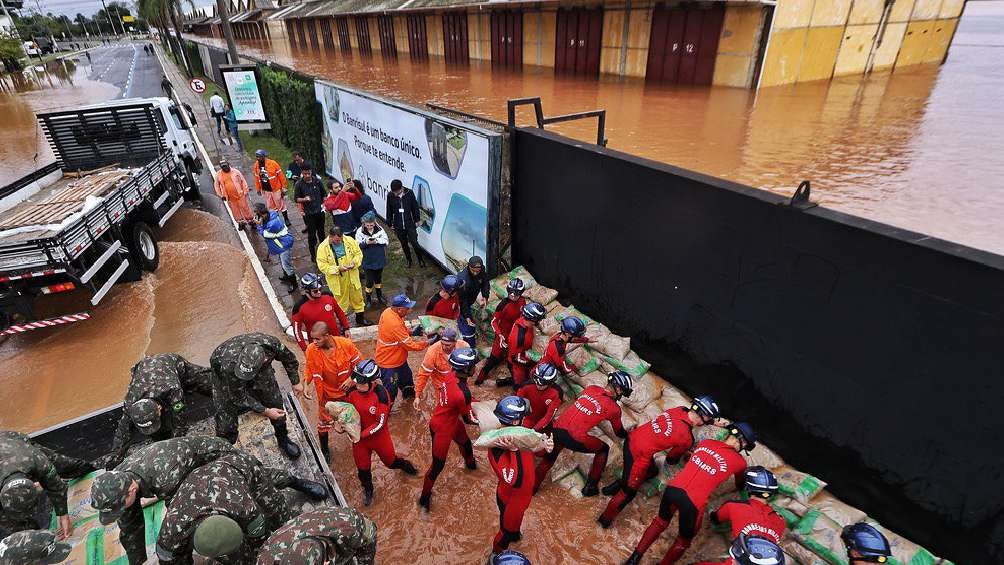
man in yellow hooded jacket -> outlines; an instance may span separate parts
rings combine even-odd
[[[328,238],[320,243],[316,252],[316,264],[325,277],[329,289],[342,309],[347,312],[351,309],[356,315],[356,326],[372,325],[364,319],[364,302],[360,277],[360,272],[363,255],[359,245],[352,237],[344,235],[338,226],[330,228]]]

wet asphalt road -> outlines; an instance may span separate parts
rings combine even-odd
[[[112,84],[120,89],[119,98],[150,97],[163,95],[160,84],[163,73],[155,55],[144,52],[142,41],[133,43],[119,44],[97,47],[90,50],[91,59],[87,78]],[[82,55],[77,58],[80,63],[87,64],[87,57]]]

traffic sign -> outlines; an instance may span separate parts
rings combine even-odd
[[[198,94],[204,93],[206,90],[206,84],[204,80],[196,78],[192,78],[190,82],[190,87],[192,91]]]

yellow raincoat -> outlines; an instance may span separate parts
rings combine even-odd
[[[321,273],[325,276],[327,285],[341,308],[347,312],[351,309],[356,313],[362,313],[365,308],[360,277],[360,272],[363,255],[358,243],[351,236],[343,236],[342,240],[345,248],[345,257],[337,259],[328,239],[323,240],[317,248],[316,263]],[[338,274],[338,266],[353,266],[350,270]]]

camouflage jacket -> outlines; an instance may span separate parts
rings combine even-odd
[[[156,547],[158,558],[163,562],[189,562],[195,530],[203,518],[214,514],[228,516],[239,524],[244,533],[244,543],[234,553],[216,560],[227,563],[248,563],[254,551],[270,533],[266,518],[255,503],[241,474],[234,466],[222,461],[211,463],[192,471],[178,489],[167,510],[162,523]]]
[[[257,565],[338,565],[355,563],[366,565],[374,563],[376,547],[376,525],[366,517],[353,509],[342,507],[328,507],[304,513],[291,520],[273,534],[259,553]],[[311,544],[299,542],[308,538],[315,542],[320,537],[328,541],[324,557],[315,549],[311,552]]]
[[[0,483],[15,473],[21,473],[31,480],[40,484],[45,491],[53,507],[54,512],[59,516],[67,515],[67,485],[59,476],[55,467],[47,455],[30,441],[27,435],[9,431],[0,431]],[[7,510],[1,510],[6,514],[12,517],[23,518],[14,514]]]
[[[139,482],[139,496],[144,498],[155,497],[163,500],[171,498],[189,473],[200,467],[234,451],[234,447],[227,440],[206,436],[188,436],[160,441],[140,449],[129,455],[115,470],[126,472]]]
[[[245,409],[261,414],[265,409],[264,405],[247,392],[252,385],[265,386],[276,386],[274,372],[271,368],[272,361],[278,361],[282,364],[289,379],[294,385],[299,383],[299,363],[292,351],[285,347],[278,338],[262,333],[250,333],[236,336],[225,341],[215,349],[211,356],[210,361],[214,376],[213,390],[222,393],[239,409]],[[256,379],[252,381],[242,381],[235,373],[235,367],[242,350],[249,345],[260,345],[269,357],[265,370],[260,371]]]

